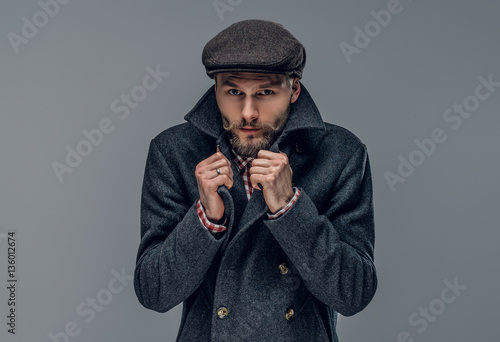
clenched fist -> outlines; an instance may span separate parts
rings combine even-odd
[[[198,186],[200,197],[200,201],[204,208],[206,216],[210,221],[215,222],[219,221],[224,216],[224,205],[221,197],[217,192],[218,186],[225,185],[229,190],[233,185],[233,174],[230,161],[221,153],[217,145],[217,152],[199,163],[196,167],[195,174]]]
[[[260,150],[256,159],[253,159],[250,170],[250,180],[253,188],[261,190],[258,186],[259,182],[262,186],[263,196],[268,207],[273,214],[286,206],[293,197],[294,193],[292,186],[292,178],[293,172],[289,164],[288,156],[282,152],[276,153],[266,150]]]

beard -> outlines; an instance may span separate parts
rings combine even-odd
[[[230,132],[230,143],[236,153],[242,156],[256,158],[258,153],[262,149],[267,150],[281,133],[283,130],[290,111],[290,102],[284,112],[280,114],[272,124],[265,123],[256,121],[248,122],[244,119],[230,123],[228,119],[223,114],[222,117],[223,125],[224,129]],[[262,139],[258,142],[254,136],[255,135],[247,135],[243,140],[237,135],[236,130],[245,126],[250,126],[256,129],[260,129],[262,134]]]

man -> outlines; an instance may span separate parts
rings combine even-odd
[[[147,160],[143,186],[141,213],[141,236],[134,281],[136,293],[143,306],[164,313],[183,301],[183,311],[177,341],[338,341],[336,330],[337,313],[349,317],[366,307],[376,292],[377,280],[373,261],[374,233],[371,174],[366,147],[354,134],[343,128],[324,122],[310,95],[300,81],[305,63],[305,51],[301,43],[279,24],[261,20],[246,20],[232,25],[215,36],[204,48],[202,60],[208,74],[216,82],[185,117],[188,122],[167,129],[152,140]]]

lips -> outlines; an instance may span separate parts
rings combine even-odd
[[[245,132],[243,133],[250,134],[256,133],[261,130],[259,129],[257,129],[248,127],[244,127],[240,128],[240,131]]]

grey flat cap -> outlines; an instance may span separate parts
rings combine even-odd
[[[305,48],[293,35],[280,24],[263,20],[245,20],[233,24],[219,33],[205,45],[202,55],[202,62],[209,77],[213,78],[215,73],[226,72],[248,72],[292,74],[301,78],[306,59]]]

